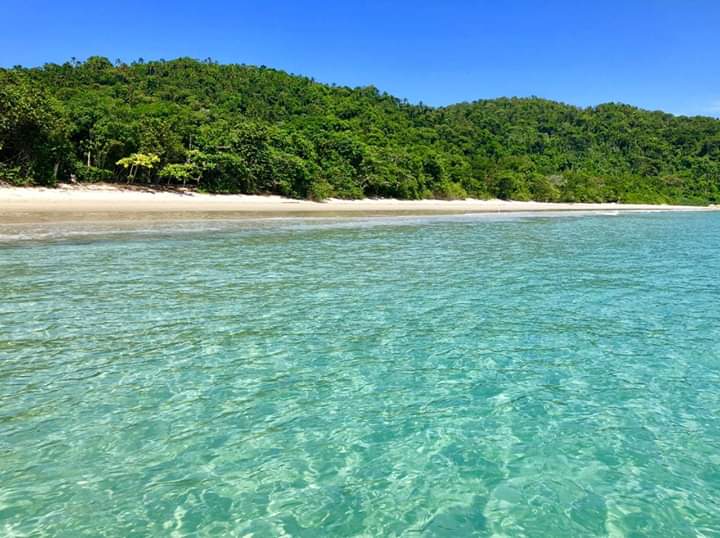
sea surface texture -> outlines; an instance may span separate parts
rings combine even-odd
[[[720,213],[647,213],[585,216],[473,216],[402,218],[219,220],[175,222],[76,223],[0,226],[0,536],[94,536],[369,536],[579,536],[720,537]]]

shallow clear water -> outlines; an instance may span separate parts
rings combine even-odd
[[[394,219],[228,221],[126,224],[120,231],[107,224],[17,225],[0,229],[0,535],[66,536],[231,535],[274,536],[720,536],[720,213],[617,215],[613,216],[400,218]]]

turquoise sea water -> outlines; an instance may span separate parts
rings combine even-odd
[[[720,213],[513,217],[484,216],[195,222],[0,226],[0,536],[720,536]]]

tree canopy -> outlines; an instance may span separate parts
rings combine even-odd
[[[501,98],[436,108],[412,104],[371,87],[351,88],[327,85],[272,69],[188,59],[113,64],[105,58],[91,57],[86,61],[27,68],[0,69],[0,179],[18,184],[52,185],[74,173],[81,182],[105,181],[187,185],[214,192],[273,193],[302,198],[382,196],[404,198],[461,198],[469,196],[542,201],[595,201],[704,203],[720,201],[720,120],[707,117],[682,117],[611,103],[585,109],[537,98]]]

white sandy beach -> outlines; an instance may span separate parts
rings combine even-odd
[[[9,219],[22,215],[30,219],[35,215],[90,214],[153,213],[163,214],[181,213],[237,212],[255,215],[308,214],[319,216],[323,214],[405,214],[485,212],[594,211],[645,211],[652,210],[683,211],[716,210],[715,206],[708,207],[604,203],[600,204],[584,203],[553,203],[471,199],[450,201],[442,200],[406,200],[384,199],[345,200],[333,199],[322,202],[290,199],[279,196],[235,195],[216,195],[190,192],[164,191],[99,184],[83,186],[73,185],[62,185],[57,188],[36,188],[0,187],[0,218]]]

